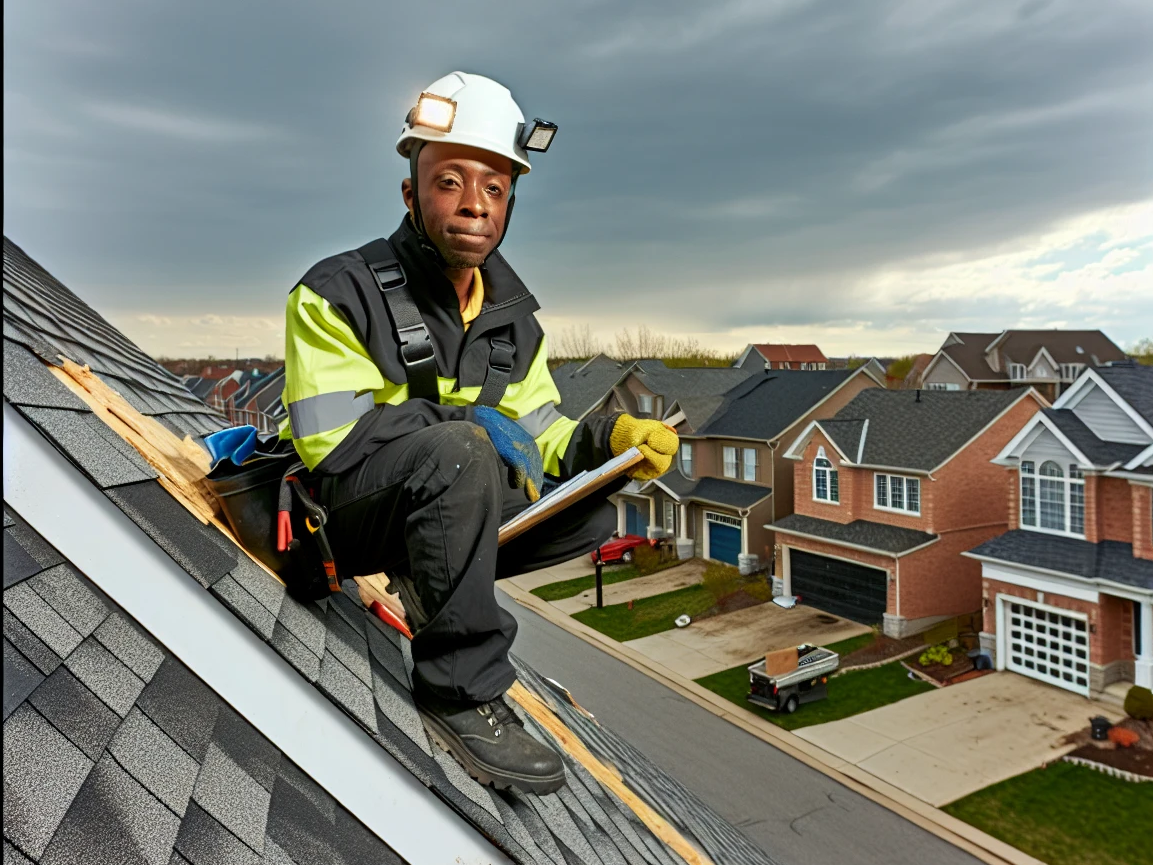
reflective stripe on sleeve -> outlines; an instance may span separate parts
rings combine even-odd
[[[364,393],[357,397],[355,390],[317,394],[289,403],[287,407],[294,440],[300,439],[338,428],[355,421],[373,409],[374,401],[372,393]]]
[[[558,419],[563,417],[552,402],[547,402],[539,408],[525,414],[518,418],[517,422],[527,431],[532,438],[536,439]]]

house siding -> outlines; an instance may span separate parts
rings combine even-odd
[[[1149,444],[1149,438],[1125,412],[1097,385],[1093,383],[1091,391],[1082,398],[1071,411],[1096,435],[1103,440],[1135,444]]]
[[[967,376],[956,367],[953,362],[946,357],[941,357],[933,365],[931,370],[923,378],[923,384],[927,387],[930,383],[951,384],[957,384],[962,389],[969,389],[970,381]]]

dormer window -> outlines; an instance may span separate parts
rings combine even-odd
[[[820,446],[817,456],[814,460],[813,477],[813,496],[815,500],[832,503],[839,503],[839,481],[838,472],[827,457],[824,448]]]
[[[639,413],[646,415],[651,415],[653,408],[653,396],[649,394],[638,394],[637,399],[638,409]]]
[[[1024,364],[1016,363],[1009,363],[1009,376],[1011,380],[1019,381],[1026,379],[1026,368]]]
[[[1076,379],[1084,368],[1086,364],[1076,363],[1066,363],[1060,365],[1060,376],[1063,381],[1072,381]]]

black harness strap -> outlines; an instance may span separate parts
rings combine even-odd
[[[498,406],[503,397],[511,379],[516,350],[515,344],[507,338],[511,335],[511,328],[505,327],[490,337],[490,351],[486,375],[480,392],[474,404],[492,407]]]
[[[407,286],[405,274],[388,241],[382,238],[364,245],[358,251],[363,257],[379,286],[398,338],[402,363],[405,368],[410,398],[422,398],[439,403],[435,354],[429,333]]]

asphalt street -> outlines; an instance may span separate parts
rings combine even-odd
[[[978,865],[979,860],[738,728],[609,655],[533,613],[498,591],[499,602],[517,617],[520,627],[513,651],[541,673],[563,684],[600,722],[624,737],[784,865]]]

